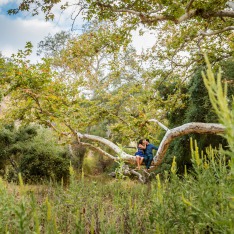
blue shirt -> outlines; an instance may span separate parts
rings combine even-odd
[[[157,147],[152,144],[148,144],[146,147],[145,154],[147,156],[153,157],[153,149],[158,150],[158,147]]]

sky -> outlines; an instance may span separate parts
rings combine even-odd
[[[52,11],[55,15],[55,20],[46,22],[43,15],[36,16],[32,17],[28,12],[15,15],[8,15],[7,10],[17,7],[17,3],[22,2],[19,0],[0,0],[0,51],[4,57],[10,57],[13,53],[17,53],[18,50],[23,50],[25,46],[28,41],[32,42],[34,48],[33,53],[30,58],[34,62],[40,61],[40,57],[36,56],[36,50],[38,43],[50,34],[52,35],[63,30],[67,31],[71,29],[72,22],[70,17],[71,15],[72,9],[66,11],[60,14],[59,5]],[[133,33],[133,44],[136,48],[139,53],[142,50],[152,46],[155,42],[155,36],[149,33],[143,37],[139,37],[137,33]],[[76,21],[76,29],[82,28],[83,20],[79,17]]]

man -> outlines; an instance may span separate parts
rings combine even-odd
[[[158,150],[158,147],[155,146],[149,142],[149,139],[145,139],[146,148],[145,151],[145,163],[147,171],[149,169],[151,164],[153,160],[153,149]]]

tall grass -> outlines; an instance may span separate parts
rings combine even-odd
[[[1,179],[0,186],[0,233],[234,233],[234,215],[232,201],[233,180],[230,175],[225,156],[212,149],[208,149],[206,156],[200,153],[194,142],[191,143],[193,158],[194,172],[186,174],[183,178],[179,178],[175,173],[165,174],[163,179],[158,175],[152,183],[144,185],[128,180],[121,180],[91,181],[84,178],[77,178],[71,169],[71,180],[68,187],[56,186],[51,187],[48,185],[39,191],[22,184],[14,191],[9,191],[9,187]],[[172,171],[176,171],[174,165]]]

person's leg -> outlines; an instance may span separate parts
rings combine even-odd
[[[145,156],[144,159],[145,165],[147,170],[147,168],[148,163],[149,159],[148,156]]]
[[[140,165],[143,163],[144,157],[141,157],[140,160]]]
[[[147,166],[146,165],[147,169],[149,169],[153,160],[153,157],[148,157]]]
[[[137,168],[140,169],[140,157],[138,156],[136,156]]]

